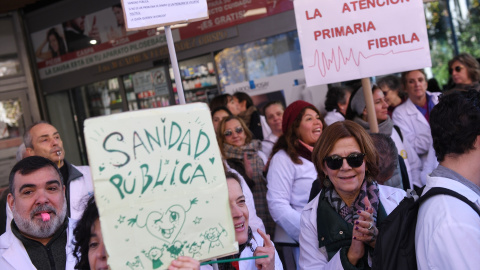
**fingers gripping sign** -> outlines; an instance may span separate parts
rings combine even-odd
[[[200,269],[200,262],[192,258],[184,256],[179,256],[176,260],[172,261],[170,266],[169,266],[168,270],[196,270]]]
[[[264,243],[262,248],[262,246],[258,246],[254,252],[254,256],[258,256],[267,255],[269,256],[265,258],[256,259],[255,262],[257,269],[267,270],[271,270],[275,269],[275,249],[273,244],[270,239],[270,236],[258,228],[257,231],[263,239]]]

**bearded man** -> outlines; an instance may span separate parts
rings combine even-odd
[[[11,223],[11,230],[3,234],[0,238],[0,269],[74,269],[75,261],[72,251],[72,245],[74,222],[69,222],[67,215],[67,205],[65,195],[65,188],[60,171],[54,163],[48,159],[38,156],[32,156],[19,161],[12,169],[9,176],[9,193],[7,197],[7,201],[13,215],[13,219]]]

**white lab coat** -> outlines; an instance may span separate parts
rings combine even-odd
[[[410,99],[406,99],[408,100],[396,108],[393,113],[392,118],[394,122],[402,131],[404,139],[408,141],[418,155],[422,162],[422,170],[420,178],[422,182],[419,186],[424,186],[426,179],[426,175],[430,173],[438,164],[436,161],[435,155],[430,151],[433,151],[433,143],[429,124],[421,112],[416,107]],[[431,93],[427,91],[427,94],[432,97],[432,102],[436,105],[438,102],[438,96],[442,93]]]
[[[239,269],[242,270],[256,270],[257,268],[255,264],[255,260],[241,260],[243,261],[239,261]],[[251,241],[252,245],[252,249],[254,250],[259,246],[263,246],[263,239],[255,230],[254,232],[252,227],[253,238]],[[242,252],[240,255],[240,259],[241,258],[253,257],[253,251],[247,246]],[[275,251],[275,270],[283,270],[283,266],[281,261],[276,250]],[[214,268],[210,265],[205,265],[200,268],[202,270],[209,270]]]
[[[422,170],[422,163],[420,159],[415,151],[411,145],[409,141],[408,142],[404,136],[403,142],[395,128],[393,128],[391,138],[394,142],[396,146],[398,153],[404,160],[410,182],[410,186],[405,188],[413,189],[413,184],[420,186],[424,186],[421,183],[421,179],[420,175]],[[402,130],[402,137],[404,135]]]
[[[324,120],[327,126],[328,126],[336,122],[343,121],[345,120],[345,117],[339,112],[335,109],[332,111],[327,112],[324,118]]]
[[[340,257],[340,249],[329,262],[325,247],[319,248],[317,225],[317,211],[320,194],[307,204],[302,212],[301,219],[300,248],[300,260],[299,258],[300,269],[304,270],[313,269],[343,269]],[[405,196],[406,194],[402,189],[379,185],[379,192],[380,200],[387,214],[391,213]]]
[[[454,197],[447,195],[436,195],[426,201],[420,206],[416,228],[415,239],[415,245],[418,270],[433,269],[444,270],[457,269],[479,269],[480,265],[480,258],[479,254],[480,246],[480,216],[469,206],[462,201]],[[442,177],[432,177],[428,176],[425,191],[426,192],[433,187],[443,187],[454,191],[462,195],[480,207],[480,196],[472,190],[461,183],[454,180]]]
[[[267,158],[266,162],[264,159],[264,164],[267,164],[268,160],[269,157],[272,151],[273,147],[277,141],[279,137],[272,133],[271,132],[268,136],[264,137],[264,139],[262,142],[262,149],[261,151]]]
[[[28,254],[21,241],[15,236],[10,229],[0,236],[0,269],[5,270],[25,270],[36,269],[34,265],[32,264]],[[73,270],[76,262],[76,260],[73,254],[73,249],[74,247],[72,241],[74,237],[73,233],[76,223],[74,220],[69,219],[69,225],[67,231],[67,239],[66,252],[67,256],[66,265],[65,269],[68,270],[72,269]],[[49,258],[44,258],[47,260]]]
[[[302,209],[308,202],[309,196],[313,181],[318,177],[313,163],[301,157],[299,157],[303,164],[294,164],[291,159],[284,150],[281,150],[273,156],[268,170],[267,179],[268,185],[267,200],[270,213],[277,225],[274,242],[279,242],[277,232],[283,229],[289,237],[298,243],[300,228],[300,217]]]

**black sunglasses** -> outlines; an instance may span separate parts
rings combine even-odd
[[[456,66],[454,69],[450,68],[449,70],[449,74],[452,74],[453,72],[453,70],[456,70],[454,71],[458,73],[464,68],[460,66]]]
[[[346,159],[349,166],[353,168],[355,168],[360,167],[363,163],[365,155],[364,153],[352,153],[346,157],[342,157],[337,155],[334,155],[324,158],[324,162],[325,161],[327,166],[332,170],[337,170],[341,168],[343,164],[343,159]]]
[[[235,132],[238,134],[240,134],[244,131],[243,127],[240,126],[235,128]],[[224,136],[227,137],[231,136],[234,133],[230,130],[231,129],[227,130],[224,132]]]

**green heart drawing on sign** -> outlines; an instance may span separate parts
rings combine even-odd
[[[156,211],[152,211],[147,215],[146,221],[144,225],[140,225],[138,222],[138,215],[134,218],[128,219],[128,225],[132,227],[135,223],[140,228],[146,228],[149,233],[153,236],[170,244],[175,241],[177,237],[182,230],[186,219],[186,214],[191,208],[195,204],[199,201],[195,198],[190,201],[189,208],[185,210],[183,206],[177,204],[170,206],[167,210],[163,212]]]

